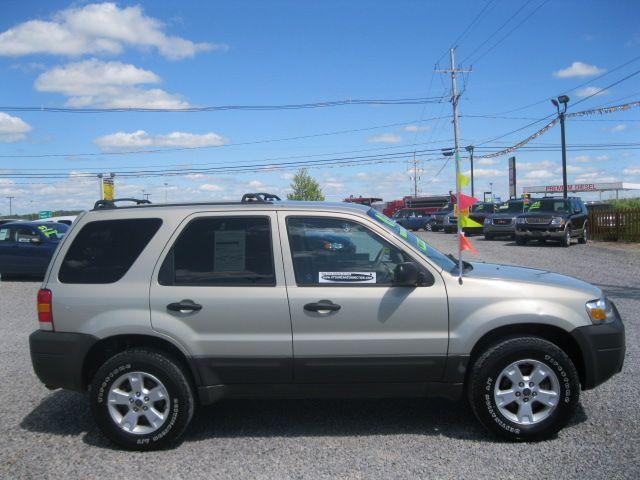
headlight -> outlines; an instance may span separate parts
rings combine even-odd
[[[553,217],[551,223],[549,224],[554,225],[564,225],[565,221],[564,218],[560,217]]]
[[[525,222],[525,218],[523,217],[520,217],[516,218],[516,223],[519,224],[524,224]]]
[[[591,319],[593,324],[597,324],[610,323],[614,321],[616,315],[611,302],[606,298],[602,298],[597,300],[593,300],[586,303],[586,309],[588,314]]]
[[[491,219],[488,217],[484,219],[484,224],[489,224],[491,223]]]

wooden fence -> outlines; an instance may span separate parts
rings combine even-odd
[[[625,210],[597,211],[590,212],[588,224],[590,238],[595,239],[609,241],[640,241],[640,209],[627,209]]]

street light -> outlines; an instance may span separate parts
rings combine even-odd
[[[474,162],[473,164],[474,156],[473,158],[474,146],[470,145],[465,147],[466,151],[469,152],[470,156],[471,180],[471,196],[474,197]]]
[[[567,176],[566,153],[565,126],[565,116],[569,99],[569,97],[565,95],[561,95],[557,99],[551,99],[552,104],[556,107],[560,121],[561,127],[562,162],[563,188],[563,197],[566,199],[568,195],[567,192]],[[562,111],[559,105],[563,106]]]

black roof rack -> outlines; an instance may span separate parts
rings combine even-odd
[[[94,205],[94,210],[103,209],[110,209],[117,208],[116,202],[133,202],[137,205],[146,204],[151,204],[151,201],[146,199],[124,198],[117,198],[119,199],[107,200],[98,200]]]
[[[241,203],[251,203],[255,202],[260,203],[265,203],[270,202],[274,200],[280,201],[281,199],[277,195],[263,192],[259,192],[255,193],[246,193],[242,196]]]

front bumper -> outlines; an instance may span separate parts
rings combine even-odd
[[[483,226],[483,233],[486,234],[498,236],[502,235],[506,236],[515,234],[515,226],[513,223],[501,225],[491,224],[486,224],[486,222]]]
[[[591,389],[601,384],[622,370],[626,348],[625,343],[625,329],[616,308],[616,320],[609,324],[583,326],[575,329],[570,333],[580,348],[584,365],[584,377],[581,382],[584,390]]]
[[[99,339],[88,334],[59,332],[52,332],[37,330],[29,336],[30,351],[33,368],[40,381],[50,388],[62,388],[80,391],[85,389],[82,372],[85,358],[90,349]]]
[[[515,227],[515,235],[527,238],[536,238],[561,239],[564,237],[565,231],[565,227],[560,225],[556,226],[548,225],[537,225],[517,224]]]

